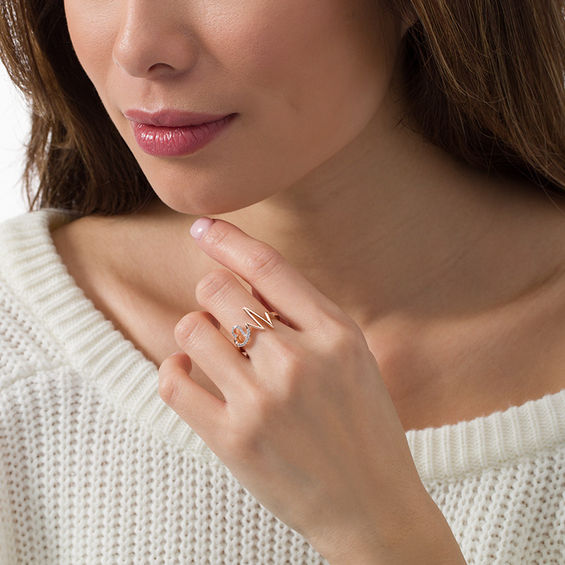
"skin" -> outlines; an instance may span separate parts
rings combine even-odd
[[[159,197],[145,213],[125,217],[80,219],[54,232],[54,241],[71,273],[99,308],[162,370],[161,396],[206,439],[257,497],[301,531],[336,564],[353,550],[366,561],[394,562],[390,532],[402,529],[418,556],[461,558],[447,525],[421,488],[403,438],[403,430],[460,421],[563,388],[563,285],[565,223],[562,211],[542,193],[520,180],[487,176],[428,143],[410,127],[396,64],[399,44],[409,24],[386,12],[377,2],[357,0],[285,1],[262,0],[211,2],[160,2],[158,11],[150,1],[84,2],[65,0],[65,12],[74,49],[112,119]],[[293,278],[275,277],[265,301],[307,313],[310,302],[320,306],[310,317],[336,321],[349,347],[360,353],[359,365],[344,366],[342,358],[328,358],[324,340],[289,339],[311,362],[308,375],[323,375],[331,366],[341,375],[363,374],[373,376],[369,398],[386,406],[378,422],[359,422],[354,434],[370,425],[377,435],[386,427],[402,447],[380,446],[403,472],[389,477],[373,467],[361,481],[360,499],[369,501],[363,517],[356,520],[345,502],[351,495],[342,489],[352,479],[334,476],[333,507],[344,510],[336,516],[325,504],[329,490],[310,503],[330,531],[352,523],[345,547],[332,547],[315,522],[296,507],[303,494],[294,482],[262,483],[262,478],[282,475],[250,467],[208,427],[223,421],[215,401],[226,403],[241,416],[251,414],[241,395],[228,396],[218,368],[202,366],[211,355],[221,364],[242,362],[232,344],[214,341],[222,330],[227,337],[242,304],[251,302],[253,242],[261,242]],[[240,114],[228,131],[194,155],[171,158],[148,156],[137,145],[123,111],[133,107],[155,110],[161,106],[203,112]],[[265,405],[297,427],[299,408],[313,389],[282,397],[259,387],[261,372],[273,373],[259,344],[277,344],[310,320],[297,316],[292,326],[261,334],[251,349],[259,366],[240,370]],[[427,531],[372,509],[384,506],[368,495],[374,480],[394,495],[409,483]],[[206,214],[225,221],[216,225],[240,227],[244,232],[222,251],[190,239],[187,231],[197,216]],[[260,442],[276,451],[276,460],[288,461],[288,452],[275,424]],[[351,398],[350,411],[360,411],[355,377],[339,381],[340,398]],[[188,391],[209,401],[207,417],[186,402]],[[296,368],[281,373],[274,382],[291,383],[298,378]],[[257,430],[267,428],[237,419],[255,442]],[[381,537],[367,536],[368,524],[380,524]],[[266,493],[286,492],[287,507]],[[543,371],[531,350],[543,350]],[[300,462],[320,480],[308,463],[305,448]],[[309,293],[296,291],[307,280]],[[422,539],[438,540],[424,549]],[[359,444],[359,462],[366,448]],[[204,344],[198,361],[197,343]]]

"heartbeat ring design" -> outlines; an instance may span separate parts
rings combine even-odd
[[[259,320],[261,320],[267,325],[272,328],[274,328],[271,318],[272,315],[275,319],[281,320],[278,313],[273,311],[269,312],[265,312],[265,319],[258,314],[247,307],[243,307],[244,312],[255,322],[255,324],[246,322],[244,326],[238,325],[234,325],[232,329],[233,341],[234,344],[247,359],[249,356],[243,347],[249,342],[252,328],[265,330],[266,329]]]

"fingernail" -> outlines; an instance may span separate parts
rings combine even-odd
[[[192,225],[190,229],[191,236],[195,239],[199,240],[205,235],[211,225],[213,224],[214,220],[207,217],[201,217],[195,221]]]

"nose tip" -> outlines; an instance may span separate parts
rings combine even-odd
[[[164,63],[153,63],[145,70],[142,66],[138,69],[134,69],[131,65],[126,64],[125,68],[122,64],[121,65],[119,58],[113,54],[112,57],[113,63],[119,68],[128,74],[137,77],[142,77],[151,74],[151,76],[155,76],[158,73],[170,73],[176,71],[170,64]]]
[[[121,27],[115,38],[112,50],[112,60],[116,66],[131,76],[149,78],[181,72],[185,72],[194,66],[198,55],[198,47],[194,37],[189,30],[179,28],[178,22],[179,18],[178,14],[160,10],[158,16],[154,11],[150,14],[140,8],[141,3],[131,3]]]

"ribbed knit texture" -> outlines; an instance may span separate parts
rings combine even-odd
[[[317,564],[325,561],[299,536],[259,505],[193,431],[160,398],[158,394],[158,368],[118,332],[77,286],[56,252],[49,231],[73,219],[70,214],[49,209],[14,217],[0,225],[0,564],[206,564],[223,565]],[[448,521],[469,564],[565,564],[565,390],[486,417],[439,428],[406,432],[408,442],[424,485]]]

